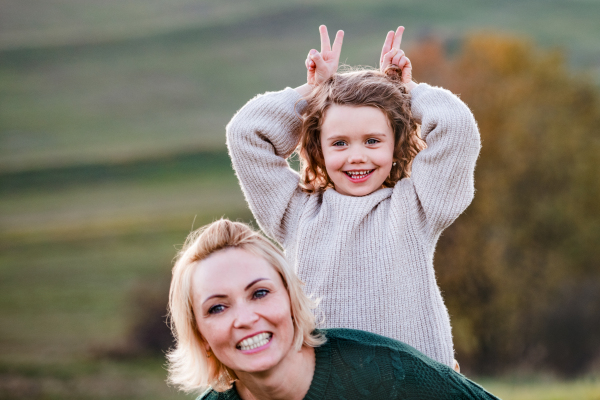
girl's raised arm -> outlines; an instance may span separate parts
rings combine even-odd
[[[412,92],[411,107],[413,115],[421,124],[421,137],[427,142],[427,148],[418,153],[413,162],[411,178],[426,219],[427,235],[431,243],[435,243],[441,232],[446,228],[468,207],[474,196],[474,173],[475,165],[480,149],[480,138],[478,128],[473,115],[467,106],[456,96],[447,90],[420,83]]]
[[[297,213],[307,196],[299,187],[300,176],[289,167],[286,160],[294,151],[300,141],[301,122],[300,115],[306,103],[300,99],[312,90],[312,86],[317,85],[332,75],[337,69],[343,36],[343,31],[338,32],[332,49],[330,46],[326,28],[321,26],[321,53],[311,51],[309,58],[314,64],[310,69],[307,61],[307,84],[294,90],[289,88],[282,91],[257,96],[251,100],[235,115],[226,128],[228,149],[233,165],[250,208],[261,227],[270,236],[284,245],[288,233],[294,230]]]
[[[456,96],[447,90],[423,84],[418,85],[412,81],[412,64],[400,48],[404,28],[400,26],[395,32],[388,32],[381,54],[380,63],[381,72],[385,72],[387,68],[398,68],[401,72],[401,80],[411,95],[411,109],[413,116],[421,125],[421,136],[427,144],[427,148],[418,153],[413,162],[411,179],[426,219],[426,235],[430,243],[435,243],[440,233],[454,221],[470,204],[474,195],[474,170],[480,147],[480,138],[477,124],[469,108]]]

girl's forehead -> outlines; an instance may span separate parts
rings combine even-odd
[[[347,133],[356,131],[359,132],[387,133],[391,131],[390,123],[386,114],[380,109],[376,107],[367,106],[332,105],[325,112],[321,127],[321,132],[326,134],[336,132],[343,131]]]

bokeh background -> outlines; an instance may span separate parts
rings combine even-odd
[[[338,28],[346,31],[342,60],[349,65],[377,65],[385,33],[401,24],[406,27],[404,46],[414,65],[414,79],[450,88],[472,108],[481,129],[483,148],[476,171],[476,196],[472,205],[441,237],[435,260],[437,274],[452,319],[457,357],[465,373],[502,397],[516,399],[600,399],[600,2],[593,0],[394,0],[359,1],[263,0],[1,0],[0,5],[0,399],[192,399],[165,385],[164,352],[172,344],[164,319],[170,269],[177,248],[190,230],[222,216],[252,222],[226,153],[224,127],[235,111],[257,93],[303,84],[305,77],[304,60],[309,49],[319,47],[318,24],[327,24],[332,37]]]

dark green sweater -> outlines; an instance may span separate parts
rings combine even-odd
[[[349,399],[412,399],[416,400],[467,399],[498,399],[478,385],[446,366],[429,358],[412,347],[399,341],[363,331],[347,329],[329,329],[320,331],[327,336],[327,343],[315,349],[316,365],[313,379],[305,400]],[[209,400],[241,400],[234,388],[224,392],[211,391],[198,398]]]

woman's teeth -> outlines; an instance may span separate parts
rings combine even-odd
[[[365,170],[363,171],[345,171],[345,173],[349,176],[354,179],[358,179],[363,178],[371,173],[374,170]]]
[[[266,345],[270,340],[273,334],[269,333],[261,333],[255,336],[242,340],[236,347],[242,351],[249,350],[260,347]]]

